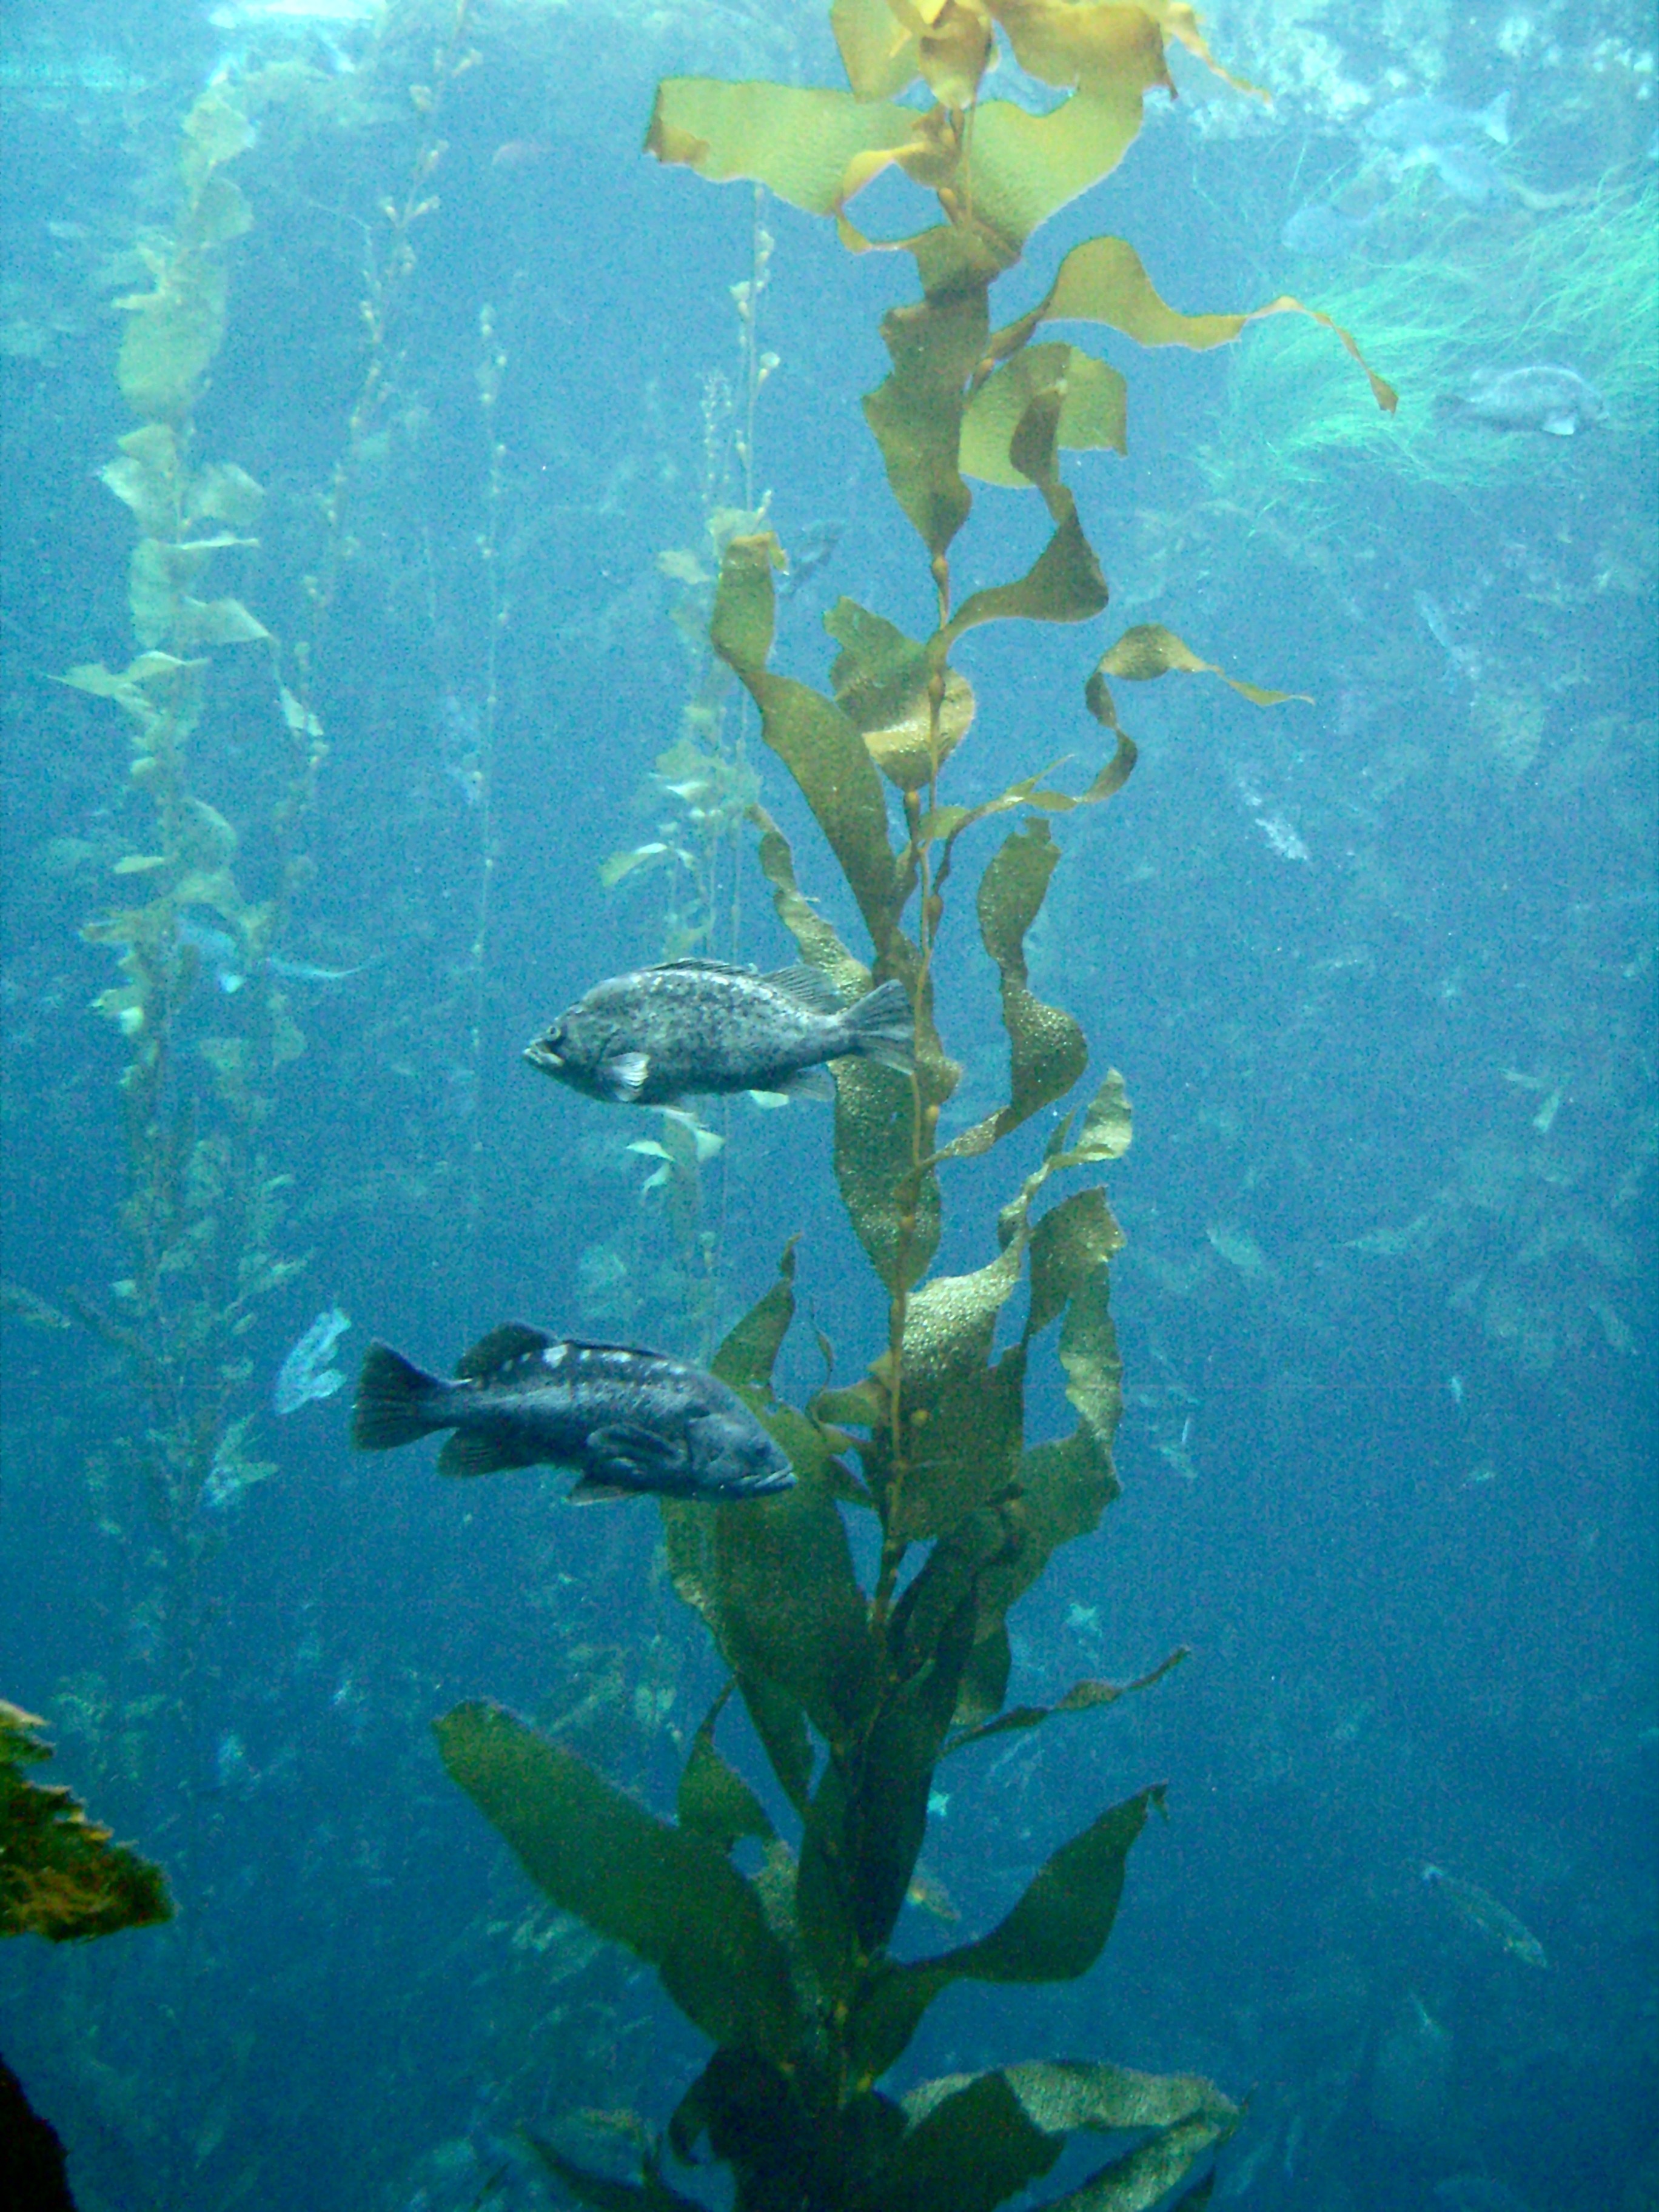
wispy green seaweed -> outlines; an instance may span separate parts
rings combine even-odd
[[[1342,281],[1324,301],[1336,320],[1362,327],[1378,364],[1401,391],[1397,414],[1381,416],[1310,328],[1291,318],[1275,319],[1231,357],[1222,420],[1198,458],[1211,492],[1255,515],[1275,509],[1308,520],[1334,520],[1359,483],[1471,496],[1498,482],[1548,484],[1563,464],[1562,441],[1491,431],[1445,419],[1438,402],[1465,393],[1473,370],[1558,361],[1590,379],[1608,404],[1611,435],[1646,437],[1659,412],[1659,191],[1636,195],[1610,190],[1589,204],[1494,222],[1443,214],[1424,243],[1431,209],[1398,210],[1386,240],[1419,240],[1416,249]]]

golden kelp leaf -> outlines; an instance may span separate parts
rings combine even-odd
[[[1018,1706],[952,1737],[945,1748],[947,1756],[993,1735],[1030,1729],[1057,1715],[1097,1709],[1115,1703],[1123,1697],[1152,1686],[1190,1656],[1190,1647],[1182,1646],[1169,1654],[1158,1665],[1142,1676],[1125,1684],[1091,1680],[1080,1680],[1050,1706]]]
[[[1011,451],[1028,409],[1038,395],[1053,391],[1060,395],[1054,442],[1061,448],[1127,450],[1127,383],[1121,374],[1106,363],[1066,343],[1053,342],[1028,347],[985,380],[969,398],[963,420],[959,463],[963,474],[1008,488],[1026,489],[1034,479],[1013,463]]]
[[[710,1372],[732,1388],[753,1387],[770,1395],[773,1367],[794,1316],[795,1236],[787,1241],[780,1259],[777,1279],[750,1310],[729,1331],[710,1361]]]
[[[194,647],[268,641],[271,634],[239,600],[229,599],[205,601],[182,596],[178,602],[173,641],[177,644]]]
[[[918,76],[920,63],[918,36],[899,21],[888,0],[834,0],[830,13],[831,27],[853,93],[862,102],[888,99],[904,89]]]
[[[1030,821],[1010,835],[981,877],[977,902],[982,941],[1000,971],[1002,1013],[1010,1049],[1010,1103],[944,1148],[942,1158],[976,1157],[1073,1086],[1087,1063],[1087,1047],[1080,1027],[1069,1014],[1041,1002],[1029,988],[1024,951],[1024,937],[1039,912],[1060,852],[1045,822]]]
[[[848,1005],[870,990],[872,970],[848,951],[830,923],[823,919],[799,890],[789,843],[765,810],[757,805],[748,809],[748,818],[761,832],[758,858],[763,872],[773,887],[775,910],[808,963],[826,972]]]
[[[976,100],[981,80],[995,58],[995,43],[990,21],[977,0],[921,0],[913,11],[908,0],[896,0],[905,14],[913,13],[927,25],[918,41],[920,73],[938,101],[951,111],[967,108]]]
[[[878,772],[857,730],[833,702],[806,685],[769,672],[763,664],[771,642],[773,599],[769,537],[732,540],[723,561],[710,632],[711,645],[744,681],[760,709],[763,738],[790,769],[832,849],[880,953],[894,933],[902,896],[887,826],[886,805]]]
[[[1073,509],[1054,532],[1044,550],[1025,577],[1012,584],[989,587],[971,594],[934,641],[934,650],[944,651],[969,628],[993,620],[1018,618],[1068,623],[1089,619],[1105,607],[1109,595],[1098,561]]]
[[[26,1778],[24,1769],[54,1755],[37,1733],[45,1723],[12,1705],[0,1700],[0,1938],[34,1933],[52,1942],[82,1940],[167,1920],[173,1911],[161,1871],[125,1846],[112,1844],[109,1829],[92,1824],[68,1788],[38,1784]]]
[[[669,78],[659,84],[645,148],[664,163],[685,165],[714,182],[752,178],[794,206],[821,216],[834,213],[842,204],[848,170],[860,155],[905,147],[915,138],[921,118],[913,111],[883,102],[864,104],[849,93],[755,82],[729,82],[707,78]]]
[[[860,731],[881,771],[902,790],[915,791],[926,787],[970,728],[975,711],[974,694],[965,677],[947,669],[935,748],[929,696],[931,669],[927,647],[848,598],[842,598],[824,617],[824,628],[844,647],[830,671],[838,703]]]
[[[1124,634],[1100,660],[1090,684],[1108,675],[1131,681],[1149,681],[1171,672],[1213,674],[1253,703],[1264,707],[1294,700],[1303,703],[1313,703],[1306,696],[1267,690],[1230,677],[1217,665],[1202,661],[1176,635],[1161,624],[1134,625]]]
[[[969,202],[975,218],[1012,244],[1023,244],[1043,222],[1113,172],[1133,143],[1141,126],[1143,94],[1151,86],[1170,86],[1161,39],[1137,9],[1077,6],[1068,14],[1116,17],[1124,51],[1122,74],[1092,81],[1046,115],[1036,115],[1008,101],[982,101],[974,111],[969,151],[960,179],[950,179],[953,196]]]
[[[970,511],[972,497],[958,467],[965,383],[982,354],[988,333],[988,277],[963,279],[945,290],[927,293],[921,301],[891,309],[883,317],[882,331],[893,366],[889,378],[862,402],[866,419],[880,447],[892,493],[935,559],[944,555]]]
[[[1370,369],[1351,334],[1327,316],[1285,295],[1253,311],[1188,316],[1170,308],[1155,289],[1134,248],[1121,238],[1101,236],[1084,242],[1066,255],[1048,298],[1027,316],[995,335],[988,358],[999,359],[1019,348],[1040,322],[1074,319],[1097,321],[1117,329],[1149,349],[1176,343],[1191,349],[1207,349],[1235,340],[1249,323],[1279,313],[1300,313],[1333,332],[1366,374],[1380,408],[1393,414],[1398,398],[1392,386]]]

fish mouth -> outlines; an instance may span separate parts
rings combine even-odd
[[[550,1073],[562,1069],[564,1065],[563,1058],[547,1039],[538,1039],[526,1047],[522,1056],[532,1064]]]

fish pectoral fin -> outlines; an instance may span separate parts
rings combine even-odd
[[[592,1431],[587,1440],[588,1455],[602,1462],[636,1472],[643,1477],[678,1466],[684,1455],[670,1440],[653,1431],[634,1423],[617,1423]]]
[[[787,1106],[790,1102],[788,1093],[783,1091],[761,1090],[750,1088],[746,1094],[752,1104],[760,1109],[773,1110]]]
[[[641,1051],[629,1051],[605,1061],[600,1070],[601,1079],[615,1102],[630,1103],[636,1101],[647,1081],[650,1066],[649,1055]]]
[[[567,1502],[577,1505],[585,1505],[623,1500],[639,1495],[636,1488],[605,1480],[590,1474],[584,1474],[568,1494]]]
[[[1576,434],[1577,424],[1576,418],[1569,414],[1547,418],[1542,426],[1547,434],[1558,436],[1571,436]]]

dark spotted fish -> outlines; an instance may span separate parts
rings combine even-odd
[[[439,1455],[439,1472],[459,1477],[545,1463],[576,1469],[581,1476],[570,1495],[578,1503],[646,1493],[717,1501],[767,1495],[788,1488],[795,1480],[787,1456],[736,1395],[711,1375],[665,1356],[630,1347],[559,1340],[535,1328],[513,1322],[494,1330],[464,1356],[453,1381],[435,1378],[377,1340],[368,1350],[354,1407],[351,1442],[361,1450],[392,1449],[437,1431],[452,1431]]]
[[[835,1085],[823,1063],[857,1055],[907,1072],[911,1068],[915,1024],[904,987],[892,980],[847,1008],[824,974],[798,966],[769,975],[714,961],[686,959],[617,976],[598,984],[526,1048],[525,1057],[549,1075],[587,1096],[614,1103],[665,1106],[689,1094],[756,1091],[833,1098]]]

